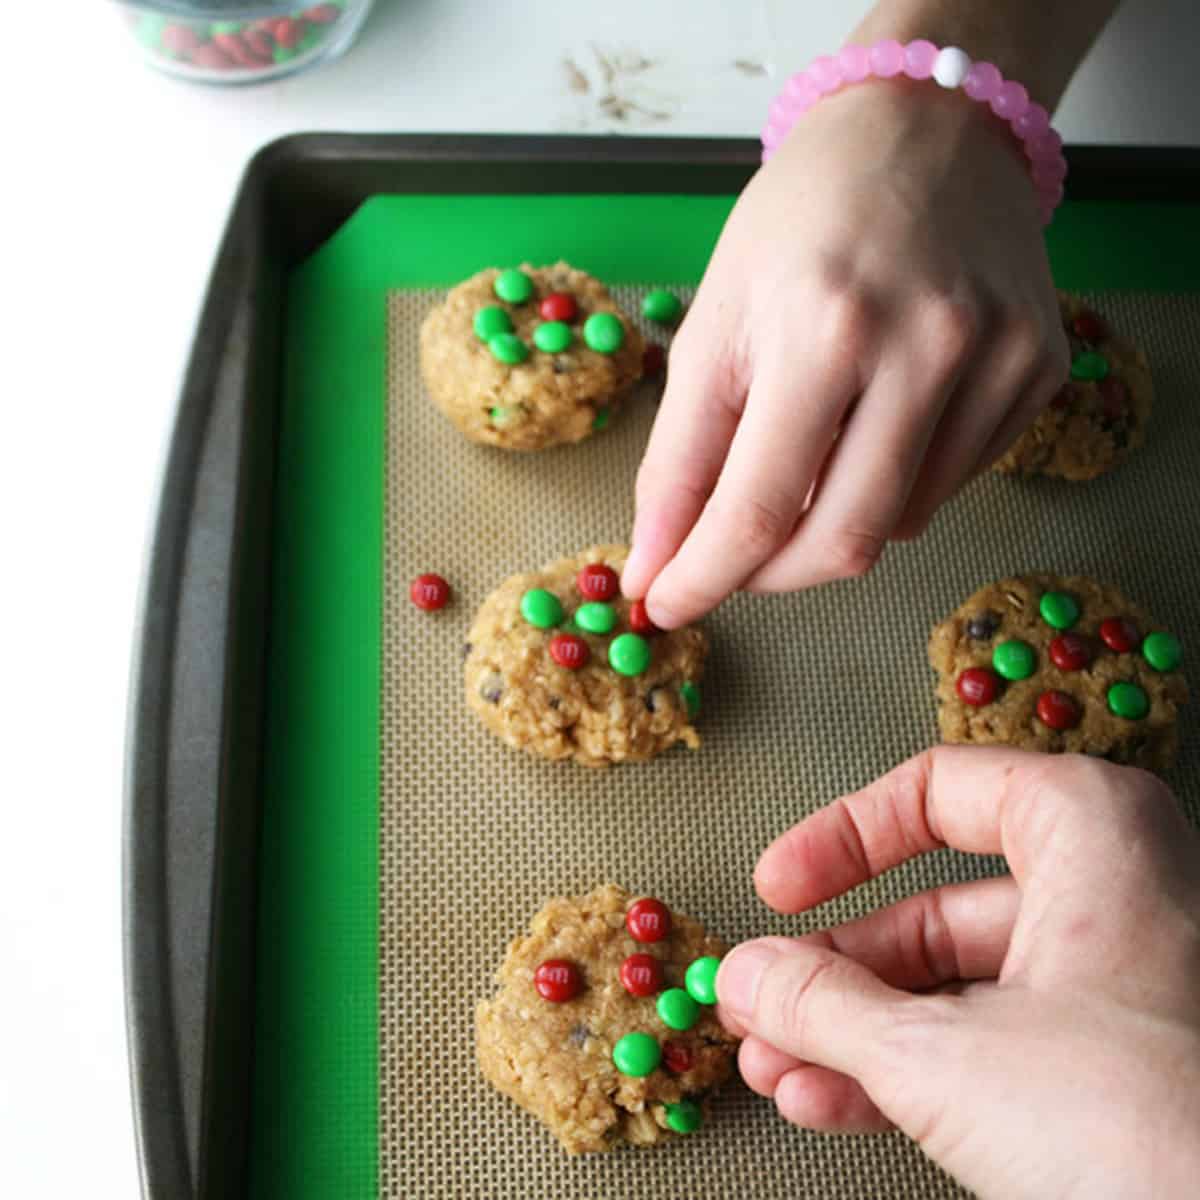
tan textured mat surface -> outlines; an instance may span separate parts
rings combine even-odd
[[[550,894],[583,892],[606,880],[663,898],[731,942],[766,932],[801,932],[938,883],[995,872],[998,863],[945,852],[922,859],[804,918],[777,918],[754,897],[750,874],[758,853],[778,832],[840,793],[861,785],[936,739],[934,679],[924,653],[929,629],[981,584],[995,577],[1035,569],[1109,579],[1180,635],[1195,697],[1200,580],[1200,297],[1097,296],[1101,309],[1148,351],[1158,397],[1145,448],[1116,473],[1086,485],[987,476],[946,507],[919,543],[891,548],[868,578],[791,597],[735,598],[705,623],[714,643],[705,680],[701,751],[674,750],[652,763],[593,772],[569,763],[549,764],[509,749],[485,731],[462,700],[461,646],[473,612],[500,579],[596,542],[628,538],[635,468],[655,413],[654,388],[645,384],[607,431],[577,446],[521,456],[466,443],[423,395],[417,368],[417,328],[436,294],[396,293],[390,311],[381,843],[381,1191],[391,1197],[615,1197],[945,1197],[963,1193],[901,1138],[827,1138],[790,1129],[739,1082],[726,1089],[704,1131],[663,1148],[569,1159],[539,1123],[485,1085],[474,1064],[473,1011],[508,943]],[[1195,819],[1200,813],[1200,703],[1185,709],[1179,763],[1170,777]],[[445,574],[455,589],[453,605],[436,615],[421,613],[407,601],[408,580],[427,569]],[[641,290],[613,289],[627,311],[637,311]]]

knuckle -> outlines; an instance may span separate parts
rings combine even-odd
[[[824,318],[821,331],[821,341],[825,352],[840,362],[854,361],[861,357],[868,343],[873,322],[870,305],[865,296],[844,284],[829,295],[824,304]]]
[[[756,497],[747,497],[728,507],[722,515],[722,523],[730,532],[732,538],[742,551],[756,562],[761,562],[780,546],[790,531],[789,524],[782,510]]]
[[[822,550],[834,578],[857,578],[866,574],[876,565],[884,551],[886,540],[883,536],[866,530],[843,528],[830,535],[823,544]]]
[[[837,969],[838,959],[835,953],[814,948],[805,956],[795,956],[788,960],[788,969],[780,974],[778,987],[765,990],[766,1011],[761,1015],[766,1027],[782,1034],[790,1047],[802,1053],[808,1044],[806,1040],[811,1015],[814,989],[829,983],[829,976]]]
[[[1021,313],[1012,315],[1007,319],[1004,334],[1012,360],[1014,373],[1027,373],[1043,362],[1047,356],[1047,338],[1040,322],[1028,314]]]
[[[932,352],[939,361],[953,367],[960,365],[967,357],[978,336],[979,318],[974,308],[969,302],[946,296],[940,296],[931,304],[927,318],[929,345]]]

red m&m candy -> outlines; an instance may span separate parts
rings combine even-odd
[[[1106,337],[1107,329],[1103,320],[1095,313],[1089,310],[1085,310],[1077,315],[1072,323],[1072,329],[1075,334],[1084,341],[1093,342],[1101,341]]]
[[[643,353],[642,364],[643,374],[647,376],[656,376],[664,369],[666,362],[666,357],[662,346],[657,343],[649,342],[646,346]]]
[[[687,1045],[680,1041],[672,1039],[662,1043],[662,1061],[668,1070],[677,1074],[682,1074],[689,1070],[693,1064],[693,1055]]]
[[[425,573],[413,580],[410,586],[410,597],[414,605],[426,611],[433,611],[443,608],[450,598],[450,586],[444,578],[434,573]]]
[[[1079,707],[1073,698],[1065,692],[1054,690],[1048,690],[1040,695],[1036,704],[1037,717],[1048,727],[1058,731],[1065,731],[1078,725],[1081,715]]]
[[[556,634],[549,643],[549,653],[556,664],[570,670],[577,670],[585,666],[590,657],[590,650],[586,640],[571,634]]]
[[[1100,637],[1109,648],[1118,653],[1125,653],[1133,651],[1141,641],[1137,627],[1126,618],[1113,617],[1103,621],[1099,629]]]
[[[1055,637],[1050,644],[1049,653],[1054,665],[1064,671],[1076,671],[1086,669],[1091,659],[1091,649],[1087,639],[1079,634],[1066,633]]]
[[[661,961],[646,953],[635,953],[624,960],[620,968],[619,975],[623,988],[632,995],[639,997],[650,997],[658,994],[663,985],[663,973]]]
[[[629,909],[626,918],[626,924],[629,934],[639,943],[653,943],[665,938],[671,930],[671,918],[669,910],[661,901],[651,898],[638,899]]]
[[[593,563],[585,566],[579,571],[576,581],[577,587],[582,596],[589,601],[607,601],[615,597],[619,589],[619,578],[615,570],[605,564]]]
[[[631,603],[628,618],[631,631],[644,637],[652,636],[661,632],[648,617],[644,600],[636,600]]]
[[[534,985],[539,994],[546,1000],[553,1003],[562,1003],[574,998],[582,990],[582,978],[578,969],[572,962],[560,959],[554,959],[543,962],[536,970],[534,976]]]
[[[989,704],[995,699],[999,689],[999,680],[996,674],[987,668],[973,667],[962,671],[955,684],[957,695],[966,703],[976,708]]]
[[[570,322],[574,320],[578,312],[578,308],[574,297],[568,293],[557,292],[546,296],[539,305],[539,314],[543,320],[549,322],[553,321]]]

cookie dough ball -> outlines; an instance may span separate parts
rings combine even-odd
[[[486,599],[469,631],[464,668],[467,702],[491,730],[509,744],[549,759],[570,759],[595,767],[617,762],[644,761],[680,742],[695,750],[701,742],[693,723],[700,706],[699,682],[707,649],[705,634],[694,626],[666,633],[647,626],[642,604],[632,605],[620,595],[618,579],[628,551],[624,546],[596,546],[534,572],[511,577]]]
[[[1033,424],[993,466],[1002,473],[1027,475],[1040,474],[1076,481],[1090,480],[1116,467],[1143,443],[1153,400],[1153,390],[1148,364],[1143,352],[1113,332],[1106,321],[1076,298],[1060,295],[1060,306],[1072,353],[1071,378]]]
[[[1180,669],[1180,642],[1114,588],[1086,578],[1038,574],[1003,580],[981,589],[934,629],[929,644],[929,659],[938,676],[939,727],[945,742],[1008,745],[1040,751],[1083,753],[1161,771],[1173,763],[1177,747],[1176,715],[1189,694]]]
[[[581,897],[552,899],[534,918],[530,934],[513,941],[497,973],[498,995],[477,1005],[477,1056],[483,1075],[494,1086],[540,1119],[569,1153],[609,1150],[620,1144],[653,1145],[696,1130],[704,1122],[704,1099],[731,1075],[736,1041],[715,1018],[713,984],[717,962],[727,949],[696,922],[651,898],[637,899],[612,883]]]
[[[607,426],[612,413],[642,373],[643,338],[597,279],[562,262],[547,268],[486,269],[458,286],[427,317],[419,334],[422,373],[433,400],[463,434],[475,441],[514,450],[535,450],[562,443],[574,443]]]

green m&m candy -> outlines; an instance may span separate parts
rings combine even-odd
[[[701,710],[701,694],[698,685],[691,681],[685,681],[680,688],[680,693],[685,705],[689,720],[694,720]]]
[[[588,317],[583,326],[583,334],[586,345],[594,351],[604,354],[614,354],[624,342],[625,331],[621,320],[612,313],[598,312]]]
[[[489,342],[493,336],[503,333],[512,333],[513,325],[511,318],[506,310],[496,305],[490,305],[481,308],[477,311],[473,320],[473,328],[476,335],[483,342]]]
[[[627,1034],[617,1041],[613,1049],[612,1058],[617,1070],[623,1074],[634,1077],[643,1077],[651,1073],[658,1067],[661,1060],[661,1050],[656,1039],[646,1033],[637,1031]]]
[[[511,365],[521,364],[529,357],[529,348],[519,336],[514,333],[503,332],[493,335],[488,341],[488,347],[493,356],[499,361]]]
[[[493,289],[497,297],[505,302],[517,305],[527,302],[533,296],[534,288],[532,280],[523,271],[514,268],[501,271],[494,280]]]
[[[688,967],[685,973],[685,986],[689,995],[700,1004],[709,1005],[715,1004],[717,1000],[715,982],[719,966],[719,959],[713,956],[704,956],[693,961]]]
[[[507,428],[518,423],[524,415],[523,411],[519,406],[510,408],[499,406],[494,406],[489,411],[489,415],[492,425],[497,428]]]
[[[563,352],[570,346],[573,336],[569,325],[561,321],[550,321],[541,323],[535,328],[533,339],[536,347],[544,353],[555,354]]]
[[[645,296],[642,307],[643,315],[648,319],[658,323],[671,324],[678,320],[683,308],[681,301],[672,293],[664,289],[657,289],[650,292]]]
[[[696,1131],[701,1126],[703,1119],[702,1111],[699,1105],[694,1101],[685,1099],[677,1103],[664,1103],[665,1113],[665,1118],[668,1128],[677,1133],[686,1134]]]
[[[1108,707],[1113,714],[1128,720],[1140,720],[1146,716],[1150,706],[1148,697],[1142,687],[1130,682],[1122,681],[1113,684],[1108,690],[1107,695]]]
[[[699,1004],[686,990],[679,988],[670,988],[660,993],[656,1003],[657,1012],[661,1020],[670,1028],[677,1031],[685,1031],[691,1028],[699,1018],[700,1012]]]
[[[1178,638],[1168,632],[1162,631],[1149,634],[1142,643],[1142,654],[1153,669],[1160,672],[1173,671],[1179,667],[1182,656],[1182,647]]]
[[[601,431],[608,427],[611,414],[611,410],[607,407],[601,407],[596,412],[593,420],[592,427],[593,431]]]
[[[574,615],[574,620],[579,627],[587,632],[598,635],[605,635],[612,631],[616,623],[616,612],[610,603],[599,601],[592,601],[579,606]]]
[[[992,664],[995,671],[1006,680],[1015,681],[1027,678],[1034,673],[1036,665],[1036,654],[1030,645],[1022,641],[1013,639],[1001,643],[994,648]]]
[[[1065,630],[1071,628],[1079,618],[1080,612],[1078,602],[1070,594],[1062,592],[1047,592],[1042,595],[1039,606],[1040,615],[1046,623],[1059,630]]]
[[[647,641],[639,635],[631,633],[622,633],[610,644],[608,656],[610,666],[620,674],[627,676],[636,676],[642,674],[649,667],[651,660],[651,650]]]
[[[1076,380],[1097,382],[1107,377],[1110,369],[1107,359],[1101,354],[1095,351],[1085,351],[1076,356],[1072,363],[1070,371],[1071,377]]]
[[[545,589],[535,588],[525,592],[520,602],[520,611],[522,616],[529,624],[542,629],[552,628],[562,622],[564,615],[563,607],[557,596]]]

